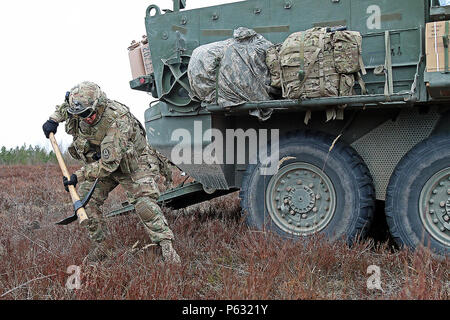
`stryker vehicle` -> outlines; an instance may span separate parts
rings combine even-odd
[[[450,252],[450,79],[448,64],[448,29],[444,37],[445,67],[443,72],[427,72],[426,23],[450,20],[450,6],[441,6],[439,0],[250,0],[185,11],[185,1],[175,0],[172,9],[163,11],[156,5],[148,6],[145,23],[155,73],[130,81],[130,88],[151,93],[156,100],[144,114],[149,143],[172,161],[174,148],[184,147],[183,155],[194,160],[177,166],[194,179],[195,183],[183,185],[162,195],[161,201],[177,209],[240,190],[241,206],[252,229],[273,231],[287,238],[303,239],[321,233],[331,240],[345,238],[350,243],[359,235],[365,235],[374,217],[376,200],[385,201],[386,219],[392,236],[399,245],[414,248],[423,245],[444,256]],[[368,73],[363,77],[369,94],[362,95],[360,87],[356,87],[357,95],[299,100],[275,100],[247,103],[225,110],[217,105],[197,102],[191,99],[187,69],[192,52],[198,46],[231,38],[235,28],[242,27],[251,28],[273,43],[281,43],[292,33],[309,29],[316,26],[347,26],[348,30],[359,31],[363,37],[363,59]],[[279,144],[268,142],[268,150],[278,146],[277,173],[266,175],[266,161],[252,161],[254,145],[244,141],[236,141],[231,149],[223,147],[223,157],[236,161],[206,162],[201,153],[217,139],[209,129],[218,129],[226,138],[228,129],[254,130],[259,137],[265,128],[269,137],[273,131],[279,129]],[[344,108],[344,120],[327,121],[325,116],[330,107]],[[271,117],[264,121],[252,115],[252,111],[274,110]],[[306,126],[304,119],[307,111],[313,112],[311,119]],[[245,164],[237,160],[244,152],[246,156]],[[373,72],[380,67],[383,74]]]

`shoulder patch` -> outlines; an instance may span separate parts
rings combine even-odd
[[[107,148],[103,150],[102,153],[102,157],[106,160],[108,160],[110,156],[110,152],[108,148]]]

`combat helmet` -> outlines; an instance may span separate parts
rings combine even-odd
[[[102,105],[106,99],[106,95],[102,92],[99,86],[95,83],[86,81],[81,83],[76,86],[68,93],[67,102],[69,103],[68,112],[72,115],[78,116],[82,118],[86,118],[93,114]]]

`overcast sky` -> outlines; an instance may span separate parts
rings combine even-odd
[[[136,0],[130,1],[106,0],[17,0],[17,1],[0,1],[0,38],[2,42],[2,48],[0,52],[0,109],[1,113],[0,138],[0,146],[13,147],[24,144],[51,147],[42,131],[42,125],[53,111],[56,105],[63,102],[65,93],[78,83],[86,80],[98,83],[109,98],[119,101],[129,106],[131,110],[140,120],[144,122],[144,112],[152,98],[145,93],[129,89],[131,77],[127,48],[133,39],[139,40],[145,33],[144,21],[146,8],[151,4],[157,4],[161,9],[172,8],[172,0]],[[238,1],[187,0],[187,9],[190,9]],[[64,133],[64,126],[60,125],[56,137],[66,147],[72,139]]]

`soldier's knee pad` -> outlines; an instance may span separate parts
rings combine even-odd
[[[99,219],[102,220],[102,212],[101,208],[102,204],[101,203],[96,201],[93,199],[91,199],[89,203],[86,207],[86,212],[89,218]]]
[[[104,242],[105,238],[104,221],[94,218],[90,218],[86,227],[88,231],[90,239],[98,243]]]
[[[163,215],[161,210],[157,203],[146,197],[147,198],[142,198],[138,200],[135,206],[136,213],[139,215],[144,222],[151,221],[155,220],[158,217]]]

